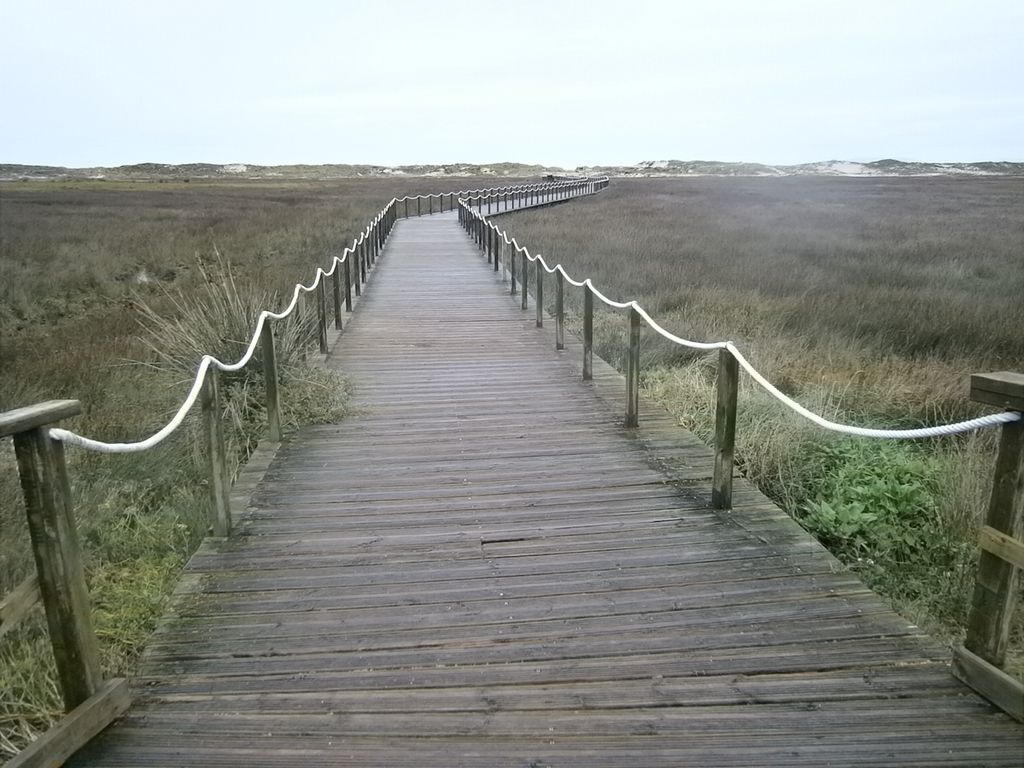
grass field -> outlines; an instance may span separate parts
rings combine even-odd
[[[163,425],[183,398],[201,350],[237,359],[259,308],[289,298],[293,283],[308,280],[395,195],[494,186],[495,179],[404,179],[316,182],[26,182],[0,185],[0,411],[54,398],[80,398],[86,412],[69,426],[82,434],[106,440],[141,440]],[[110,457],[69,449],[70,470],[105,672],[112,675],[129,672],[183,564],[206,530],[207,496],[201,457],[195,447],[194,424],[188,424],[164,445],[142,454]],[[60,713],[47,641],[38,610],[34,618],[0,640],[0,759],[15,751]],[[0,590],[2,596],[33,569],[11,441],[0,442]],[[295,361],[283,370],[282,406],[289,424],[340,417],[344,412],[345,384]],[[226,388],[234,454],[240,461],[263,427],[262,393],[258,375],[229,378]],[[184,366],[161,358],[151,350],[172,342],[154,319],[183,319],[191,337],[175,349],[186,358]],[[224,297],[234,298],[248,317],[219,317],[212,307],[222,306]]]
[[[1024,371],[1024,250],[1024,181],[1006,178],[707,178],[672,180],[616,180],[603,194],[580,202],[501,218],[498,223],[523,244],[564,265],[575,278],[591,277],[600,289],[616,300],[636,299],[671,332],[696,340],[732,340],[781,389],[823,415],[857,425],[902,427],[952,421],[989,411],[966,400],[968,373],[995,370]],[[740,403],[738,450],[743,471],[908,616],[951,640],[960,635],[974,580],[976,527],[987,503],[993,466],[994,431],[959,438],[903,443],[836,438],[799,419],[744,380]],[[710,442],[713,428],[715,357],[688,352],[647,333],[643,342],[643,385],[686,425]],[[594,322],[597,353],[618,364],[625,349],[626,318],[622,313],[599,308]],[[580,292],[573,290],[569,311],[579,326]],[[1017,611],[1015,648],[1021,647],[1023,611]]]

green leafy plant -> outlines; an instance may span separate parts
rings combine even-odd
[[[799,505],[797,519],[838,556],[865,573],[869,580],[877,579],[899,566],[905,577],[900,591],[908,595],[926,588],[919,576],[925,563],[946,562],[952,558],[954,548],[942,521],[936,497],[936,467],[914,445],[852,439],[831,441],[812,446],[810,459],[818,464],[817,480],[809,498]]]

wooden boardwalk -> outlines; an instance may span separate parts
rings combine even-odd
[[[580,381],[578,345],[556,353],[550,329],[538,330],[482,260],[450,214],[399,222],[360,305],[329,360],[354,382],[358,414],[341,424],[307,428],[283,445],[256,488],[235,536],[207,542],[189,565],[173,611],[154,637],[134,686],[134,707],[72,761],[80,766],[520,766],[524,768],[579,766],[943,765],[1020,766],[1024,753],[1022,730],[951,678],[947,651],[896,615],[760,494],[738,479],[731,513],[708,508],[712,454],[650,403],[642,403],[640,430],[622,429],[622,377],[598,360],[593,383]]]

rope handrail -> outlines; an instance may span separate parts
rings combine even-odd
[[[726,350],[762,389],[792,411],[822,428],[843,434],[864,437],[891,439],[917,439],[947,436],[1022,420],[1021,412],[1007,411],[958,422],[918,428],[892,429],[863,427],[835,422],[815,413],[783,393],[751,364],[732,341],[699,342],[683,338],[671,333],[652,318],[636,299],[622,302],[611,299],[598,289],[590,278],[580,281],[573,278],[560,263],[551,268],[540,253],[533,255],[526,246],[521,245],[503,229],[487,219],[487,215],[463,204],[466,211],[492,229],[497,237],[531,262],[539,264],[549,274],[560,273],[572,286],[585,288],[610,308],[634,310],[651,329],[670,342],[688,348],[707,351]]]
[[[318,266],[311,284],[295,283],[290,303],[280,313],[262,309],[257,319],[253,333],[243,355],[233,363],[227,363],[209,354],[203,355],[197,367],[191,388],[171,420],[159,430],[145,439],[131,442],[110,442],[93,439],[63,428],[50,428],[50,437],[66,444],[101,453],[118,454],[142,452],[161,443],[179,428],[199,397],[208,373],[211,367],[223,372],[233,372],[243,369],[255,356],[267,320],[283,320],[295,311],[301,294],[315,292],[323,279],[334,275],[338,267],[346,263],[353,254],[370,239],[378,226],[403,201],[416,198],[406,196],[402,198],[393,197],[372,219],[350,246],[344,248],[341,256],[332,256],[329,270]],[[571,182],[554,182],[543,184],[516,185],[490,190],[491,194],[557,189]],[[443,194],[443,196],[457,196],[461,204],[463,196],[487,190],[471,190]]]

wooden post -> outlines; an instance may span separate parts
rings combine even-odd
[[[583,367],[582,374],[583,380],[592,380],[593,349],[593,305],[594,295],[588,282],[584,287],[583,345]]]
[[[342,271],[340,263],[335,265],[332,281],[334,318],[335,330],[343,330],[342,297]]]
[[[1014,604],[1018,588],[1020,569],[988,550],[983,550],[980,555],[978,571],[964,646],[977,656],[996,667],[1004,665]],[[995,477],[985,522],[986,526],[1013,539],[1021,539],[1024,532],[1024,421],[1003,424],[995,467]],[[1024,412],[1024,374],[1001,372],[971,376],[971,400]]]
[[[494,231],[492,228],[488,228],[487,235],[486,252],[488,263],[491,263],[493,256],[493,247]]]
[[[281,442],[281,423],[278,387],[278,378],[276,352],[270,318],[268,316],[264,322],[261,332],[261,346],[268,425],[268,439],[272,442]]]
[[[498,237],[496,241],[496,248],[493,263],[493,271],[498,272],[500,267],[501,257],[504,246],[504,237]]]
[[[65,708],[69,712],[94,694],[102,682],[96,638],[92,626],[89,602],[63,448],[63,444],[49,437],[49,426],[59,420],[81,413],[80,402],[71,400],[48,402],[0,414],[0,437],[13,435],[15,451],[24,498],[39,587],[44,607]]]
[[[429,214],[433,215],[433,196],[432,194],[428,196]]]
[[[556,277],[555,317],[556,321],[555,335],[556,341],[556,350],[564,350],[564,277],[561,270],[556,270]]]
[[[208,463],[210,488],[213,517],[211,527],[214,536],[225,537],[229,535],[231,527],[230,488],[227,465],[227,459],[223,434],[221,406],[219,392],[219,371],[212,364],[207,370],[200,396]]]
[[[368,237],[364,237],[362,242],[359,247],[360,251],[359,265],[360,269],[360,283],[365,284],[367,277],[367,261]]]
[[[354,252],[350,252],[344,263],[345,302],[347,312],[352,312],[353,308],[351,264]]]
[[[712,491],[712,507],[718,509],[730,509],[732,502],[732,487],[739,373],[739,363],[727,348],[719,350],[715,436],[715,458]]]
[[[539,258],[535,262],[535,297],[536,319],[536,325],[538,328],[543,327],[543,322],[544,302],[543,298],[544,276],[544,269]]]
[[[417,216],[421,216],[421,196],[417,195]]]
[[[627,361],[625,427],[638,427],[639,387],[640,355],[641,323],[641,316],[635,307],[631,306],[629,312],[629,341]]]
[[[510,294],[515,295],[517,291],[517,279],[516,258],[517,254],[513,248],[510,253],[508,261],[509,261],[510,273]]]
[[[521,308],[525,311],[528,307],[528,281],[529,273],[527,253],[524,249],[521,253],[520,273],[521,287]]]
[[[408,198],[406,198],[404,202],[405,204],[405,219],[409,218],[409,205]]]
[[[321,274],[321,278],[317,286],[317,322],[319,349],[321,353],[326,355],[328,351],[327,324],[327,309],[326,288],[325,284],[326,278]]]

